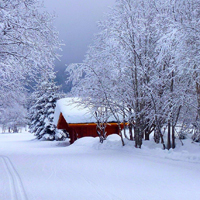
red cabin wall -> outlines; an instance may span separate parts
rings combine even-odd
[[[95,123],[83,124],[68,124],[61,113],[58,121],[57,128],[60,129],[64,129],[68,132],[69,132],[70,137],[70,141],[71,145],[77,138],[80,138],[88,136],[97,137],[98,135],[96,129],[96,125]],[[119,134],[119,128],[117,123],[111,123],[107,125],[106,129],[107,135],[114,134],[114,133]],[[122,124],[121,127],[122,128],[123,128]]]

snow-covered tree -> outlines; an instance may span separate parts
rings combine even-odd
[[[27,117],[27,110],[24,106],[17,103],[18,102],[13,102],[12,105],[10,105],[2,110],[1,113],[1,117],[0,122],[4,128],[9,130],[10,133],[12,129],[13,132],[18,132],[18,131],[21,127],[25,127],[26,126],[28,122]]]
[[[0,109],[6,107],[7,100],[11,101],[19,96],[24,92],[24,88],[31,82],[36,80],[48,69],[53,69],[53,62],[57,56],[56,51],[60,46],[58,39],[58,34],[53,26],[54,17],[45,11],[44,10],[41,1],[37,0],[1,0],[0,3],[0,77],[1,81],[0,86]]]
[[[20,93],[20,91],[16,89],[14,94],[13,91],[7,91],[6,95],[3,97],[8,99],[1,99],[0,101],[5,103],[0,106],[0,112],[1,116],[0,119],[0,123],[7,129],[11,130],[11,129],[17,132],[18,128],[27,125],[27,107],[26,109],[27,101],[27,95],[25,91],[22,93]]]
[[[76,82],[73,90],[75,95],[83,96],[93,103],[95,105],[100,105],[104,103],[104,107],[107,107],[115,117],[116,121],[120,121],[118,115],[124,116],[134,128],[135,147],[141,147],[143,131],[146,129],[146,122],[145,115],[143,111],[146,99],[144,83],[148,81],[148,70],[152,65],[151,55],[152,51],[153,41],[151,38],[153,33],[149,25],[151,24],[154,11],[150,1],[144,1],[138,0],[136,1],[122,0],[117,2],[117,6],[110,13],[107,20],[99,23],[100,33],[96,36],[93,44],[90,48],[82,65],[71,65],[68,69],[68,71],[72,72],[72,78],[75,83],[78,74],[82,74],[85,73],[83,78],[78,83]],[[131,132],[129,137],[133,139]],[[147,8],[149,12],[145,12]]]
[[[175,127],[180,120],[184,123],[193,123],[197,130],[196,135],[200,132],[200,110],[199,55],[199,49],[200,43],[199,32],[200,0],[168,0],[164,1],[158,0],[117,0],[115,6],[108,15],[107,19],[99,23],[100,32],[96,36],[93,43],[90,47],[82,64],[72,64],[66,69],[71,75],[70,80],[73,81],[72,95],[82,97],[82,104],[91,104],[98,108],[104,107],[119,120],[118,115],[122,115],[129,123],[130,139],[132,139],[132,127],[134,130],[135,147],[141,147],[143,134],[148,135],[153,129],[155,142],[162,142],[164,148],[175,148]],[[165,143],[162,131],[164,127],[168,129],[167,146]]]
[[[56,127],[53,123],[54,112],[57,100],[62,97],[62,95],[59,91],[59,88],[52,79],[49,80],[45,78],[46,79],[41,79],[41,80],[38,84],[35,91],[32,93],[31,98],[31,105],[32,105],[29,110],[30,128],[31,133],[35,133],[34,134],[38,139],[53,140],[57,139],[57,140],[66,138],[66,134],[63,132],[57,131]]]
[[[165,86],[163,102],[165,106],[163,111],[165,112],[168,126],[168,149],[172,146],[173,149],[175,146],[175,127],[178,121],[180,114],[182,115],[182,119],[185,123],[188,113],[182,113],[189,109],[193,109],[193,116],[189,116],[194,123],[195,110],[198,106],[198,100],[195,104],[195,92],[198,98],[198,79],[199,53],[199,39],[198,35],[199,27],[199,22],[200,1],[184,1],[177,0],[171,1],[169,0],[159,5],[159,11],[156,16],[158,24],[157,28],[160,33],[160,37],[157,44],[158,55],[156,59],[158,64],[165,70],[161,71],[164,72],[162,76],[157,76],[156,81],[161,80],[165,82]],[[171,143],[170,135],[172,135],[172,141]],[[198,114],[198,108],[196,112]]]

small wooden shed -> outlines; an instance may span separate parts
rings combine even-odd
[[[70,138],[70,143],[72,144],[77,138],[81,138],[87,136],[97,137],[98,136],[96,128],[97,127],[96,120],[91,114],[87,108],[80,107],[76,102],[75,104],[72,98],[65,98],[57,101],[54,118],[54,123],[57,127],[58,129],[62,129],[66,130],[69,134]],[[107,135],[114,134],[114,133],[119,134],[119,128],[118,124],[111,119],[108,123],[106,127],[106,131]],[[122,124],[121,126],[120,124],[121,128],[123,128]]]

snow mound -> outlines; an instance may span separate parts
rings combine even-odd
[[[108,136],[106,140],[109,141],[120,141],[121,139],[119,135],[117,134],[112,134]]]
[[[76,149],[79,147],[78,149],[82,148],[82,151],[88,150],[93,151],[109,150],[124,151],[140,155],[142,154],[148,157],[160,158],[165,160],[169,160],[182,161],[187,162],[200,163],[199,146],[199,145],[191,143],[190,139],[184,141],[185,144],[183,146],[177,143],[177,147],[175,149],[165,150],[162,149],[162,144],[155,144],[154,141],[144,141],[144,142],[141,149],[136,149],[134,145],[134,141],[132,141],[125,139],[124,138],[125,146],[122,146],[122,144],[120,136],[116,134],[113,134],[108,136],[106,140],[102,141],[104,142],[100,144],[99,137],[85,137],[81,138],[74,142],[74,144],[70,145],[71,148]]]
[[[99,143],[99,138],[97,137],[93,138],[95,137],[82,137],[84,138],[80,138],[74,142],[71,146],[83,146],[92,147],[97,144]]]
[[[77,140],[71,145],[69,146],[74,147],[85,147],[98,150],[99,149],[117,149],[122,148],[122,145],[120,136],[116,134],[111,134],[113,135],[109,135],[106,140],[103,141],[103,143],[100,143],[100,141],[99,137],[86,137],[80,138]]]

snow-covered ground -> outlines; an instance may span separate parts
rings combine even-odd
[[[181,146],[178,140],[176,150],[163,151],[160,144],[156,145],[152,142],[145,142],[141,149],[135,149],[132,142],[126,142],[126,146],[122,147],[118,135],[110,135],[104,144],[100,144],[97,138],[84,138],[80,139],[70,146],[68,141],[62,142],[51,142],[35,140],[33,135],[24,131],[24,133],[0,134],[0,200],[166,200],[200,200],[200,148],[199,144],[192,144],[189,139],[184,141],[185,145]]]

